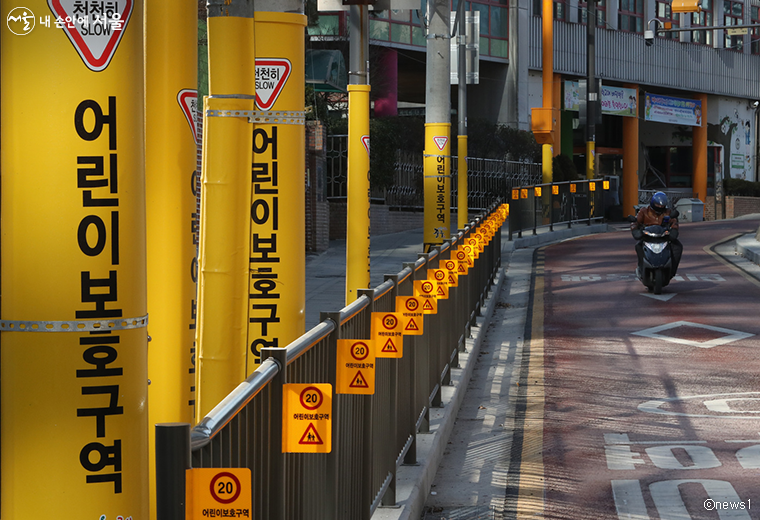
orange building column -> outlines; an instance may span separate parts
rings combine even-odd
[[[695,94],[694,99],[701,102],[701,117],[699,118],[700,126],[693,127],[693,139],[692,143],[693,149],[693,191],[703,203],[706,201],[707,189],[707,125],[705,119],[707,111],[707,94]]]
[[[636,97],[637,117],[623,117],[623,152],[622,205],[623,215],[633,214],[635,206],[638,202],[639,178],[638,180],[639,160],[639,125],[638,108],[639,104],[638,85],[633,84],[629,84],[624,87],[636,90]]]

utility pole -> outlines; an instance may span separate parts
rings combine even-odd
[[[587,118],[586,135],[586,175],[587,179],[593,179],[595,176],[595,131],[597,115],[596,111],[598,98],[597,85],[595,77],[595,39],[596,17],[596,0],[587,0],[587,83],[586,114]]]
[[[424,164],[424,240],[425,250],[442,243],[450,236],[450,107],[450,0],[428,0],[428,24],[426,70],[426,110]]]
[[[467,88],[466,27],[464,2],[460,1],[457,14],[458,22],[457,30],[458,48],[458,163],[457,221],[458,229],[464,229],[468,221],[468,187],[467,154],[468,139],[467,132]]]
[[[349,13],[350,27],[349,59],[348,162],[347,222],[346,249],[346,306],[357,299],[357,290],[370,287],[370,183],[369,176],[370,162],[369,125],[370,91],[368,71],[369,49],[369,24],[368,5],[351,5]]]

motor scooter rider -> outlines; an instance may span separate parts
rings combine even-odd
[[[663,225],[666,216],[668,220],[669,231],[670,243],[672,267],[672,276],[675,276],[682,255],[683,247],[678,239],[679,229],[677,218],[671,218],[671,213],[668,207],[668,200],[665,193],[658,191],[652,197],[649,205],[641,208],[637,214],[636,219],[631,225],[632,236],[638,241],[635,247],[638,258],[637,275],[640,279],[641,268],[643,263],[644,252],[643,239],[644,235],[643,228],[653,225]]]

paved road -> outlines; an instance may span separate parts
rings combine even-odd
[[[514,400],[514,438],[511,442],[505,516],[521,518],[586,519],[760,519],[760,361],[757,356],[760,345],[760,283],[720,258],[709,248],[735,234],[755,232],[758,220],[696,223],[682,225],[681,238],[685,248],[678,279],[665,288],[661,298],[653,298],[634,277],[635,254],[629,233],[610,233],[569,241],[536,250],[534,278],[527,318],[529,332],[510,383]],[[713,511],[716,503],[729,509]]]

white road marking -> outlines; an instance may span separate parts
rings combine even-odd
[[[722,415],[717,412],[713,414],[687,413],[664,410],[660,408],[669,403],[697,399],[701,399],[703,403],[710,400],[724,396],[736,397],[741,396],[749,396],[753,398],[756,396],[760,396],[760,392],[744,392],[740,393],[734,393],[703,395],[657,399],[651,400],[643,403],[638,406],[639,411],[647,413],[676,416],[689,417],[715,418],[734,419],[750,419],[757,420],[760,416],[760,411],[752,412],[753,415]]]
[[[684,321],[678,321],[635,332],[631,334],[655,339],[702,348],[710,348],[723,345],[753,336],[754,334],[719,327]],[[725,336],[702,342],[672,337],[659,334],[664,331],[676,328],[682,326],[687,326],[705,329],[711,331],[724,333]]]

